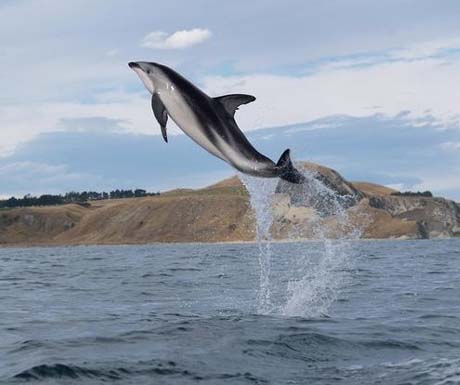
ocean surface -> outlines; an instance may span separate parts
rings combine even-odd
[[[34,248],[0,248],[0,384],[276,384],[460,384],[460,239],[424,241],[374,241],[279,243],[271,244],[269,267],[261,257],[257,244],[203,244]]]

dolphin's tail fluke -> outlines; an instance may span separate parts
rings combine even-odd
[[[277,163],[277,167],[280,171],[280,178],[287,181],[291,183],[298,184],[305,183],[306,179],[304,175],[295,168],[290,158],[290,149],[288,149],[283,152]]]

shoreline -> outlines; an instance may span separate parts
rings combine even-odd
[[[86,243],[64,244],[0,244],[0,249],[18,249],[41,248],[59,248],[103,246],[152,246],[175,245],[230,245],[234,244],[239,245],[252,244],[257,245],[259,241],[253,240],[255,241],[230,241],[208,242],[203,242],[199,241],[195,242],[160,242],[132,243]],[[460,237],[439,237],[437,238],[368,238],[346,239],[340,239],[344,241],[355,242],[374,242],[395,241],[399,242],[412,241],[440,241],[460,240]],[[268,243],[276,244],[291,243],[300,243],[321,242],[321,239],[299,239],[270,240]],[[334,241],[339,239],[327,239]]]

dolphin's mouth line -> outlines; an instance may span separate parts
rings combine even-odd
[[[131,69],[135,69],[136,68],[141,69],[140,65],[136,62],[129,62],[128,65]]]
[[[144,84],[144,85],[148,91],[152,94],[154,93],[154,85],[153,81],[148,75],[139,63],[135,62],[129,62],[128,65],[140,78]]]

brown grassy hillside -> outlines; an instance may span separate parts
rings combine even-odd
[[[48,207],[20,208],[0,211],[0,244],[105,244],[167,242],[210,242],[248,240],[252,239],[252,218],[247,198],[247,193],[241,185],[227,185],[223,183],[201,190],[176,190],[157,196],[140,198],[109,200],[93,202],[88,208],[75,205]]]

